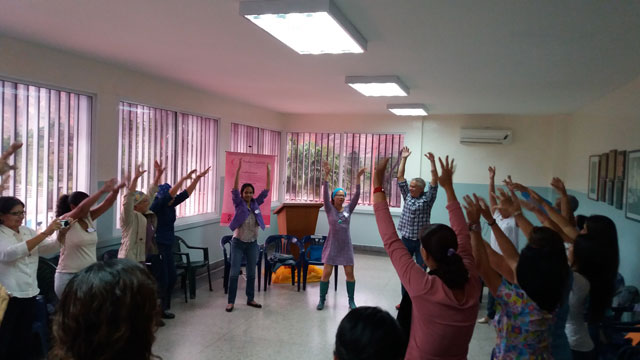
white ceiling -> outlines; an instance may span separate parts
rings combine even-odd
[[[368,50],[363,54],[325,55],[299,55],[239,15],[239,0],[0,0],[0,34],[42,43],[173,79],[190,85],[284,113],[386,113],[386,103],[426,103],[433,114],[543,114],[571,112],[640,76],[640,1],[562,0],[521,1],[473,0],[334,0],[368,41]],[[346,75],[398,75],[411,89],[410,97],[390,98],[366,98],[343,83]]]

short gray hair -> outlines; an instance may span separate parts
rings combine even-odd
[[[412,182],[414,181],[424,189],[426,187],[426,183],[425,180],[419,177],[415,177],[417,178],[414,178],[410,181]]]

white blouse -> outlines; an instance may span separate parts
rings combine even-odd
[[[96,228],[93,219],[89,216],[83,219],[88,225],[87,231],[83,229],[79,222],[74,223],[68,231],[65,236],[60,254],[60,258],[57,268],[57,272],[68,273],[76,273],[91,265],[97,261],[96,252],[98,238]]]
[[[19,233],[3,225],[0,225],[0,282],[7,290],[11,296],[22,298],[27,298],[35,296],[39,293],[39,289],[37,285],[37,277],[38,259],[40,255],[43,255],[55,253],[60,249],[60,245],[55,238],[45,239],[29,253],[26,241],[35,237],[38,234],[33,230],[24,226],[19,226]]]

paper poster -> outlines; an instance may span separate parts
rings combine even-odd
[[[233,187],[239,160],[242,159],[242,167],[239,176],[239,190],[244,183],[251,183],[255,189],[254,198],[257,197],[266,186],[267,164],[270,164],[273,172],[276,159],[276,155],[263,155],[233,152],[226,152],[226,159],[223,201],[220,226],[228,226],[233,218],[235,211],[232,199],[231,191]],[[266,228],[270,226],[271,200],[271,191],[260,208]]]

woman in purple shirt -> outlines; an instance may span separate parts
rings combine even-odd
[[[263,306],[254,300],[255,275],[258,252],[257,237],[259,228],[266,229],[259,207],[269,194],[271,178],[270,173],[270,164],[267,164],[267,179],[265,189],[259,194],[257,198],[253,198],[255,190],[252,184],[246,183],[238,190],[240,172],[242,164],[242,159],[240,159],[234,182],[234,186],[232,190],[232,199],[235,209],[235,214],[229,226],[233,233],[233,237],[230,246],[230,256],[231,268],[229,281],[227,313],[233,311],[237,290],[238,279],[243,256],[247,261],[246,269],[247,273],[246,285],[247,305],[256,308],[260,308]]]
[[[356,190],[351,199],[347,208],[343,208],[346,192],[343,188],[336,188],[332,193],[330,199],[328,189],[328,181],[331,171],[328,162],[324,161],[323,164],[325,178],[323,184],[323,198],[325,210],[328,220],[329,228],[329,232],[323,248],[322,259],[324,266],[322,278],[320,284],[320,298],[316,309],[321,311],[324,307],[329,286],[329,282],[334,266],[344,266],[349,304],[350,309],[356,308],[354,297],[355,286],[353,249],[350,236],[350,217],[357,205],[360,194],[360,179],[367,168],[361,168],[358,172],[356,179]]]

